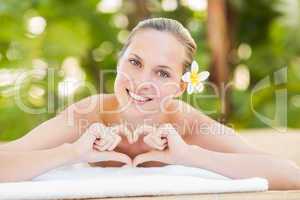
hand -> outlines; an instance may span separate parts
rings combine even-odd
[[[138,134],[137,136],[136,134],[131,132],[127,127],[127,126],[123,124],[121,124],[114,126],[110,127],[110,131],[111,130],[113,134],[118,135],[122,135],[126,137],[129,143],[129,144],[133,144],[133,143],[137,142],[138,138]]]
[[[154,126],[147,125],[143,125],[139,127],[134,131],[134,135],[138,137],[141,135],[145,135],[143,139],[144,143],[148,145],[150,147],[154,149],[161,150],[165,149],[167,145],[167,139],[162,137],[164,136],[163,135],[164,131],[163,132],[164,126],[160,126],[159,128],[154,127]]]
[[[87,131],[92,132],[93,132],[99,135],[99,136],[94,143],[94,148],[98,149],[100,151],[107,151],[105,150],[111,151],[116,148],[116,146],[120,143],[121,139],[121,137],[113,131],[111,127],[108,127],[100,123],[94,123],[89,127]]]
[[[155,150],[136,156],[133,161],[133,166],[136,166],[145,162],[152,161],[156,161],[171,164],[182,164],[182,163],[184,159],[187,155],[188,146],[184,141],[177,131],[171,124],[168,123],[166,124],[161,125],[160,130],[162,138],[166,138],[167,140],[167,149],[163,151],[159,151]]]
[[[76,154],[76,161],[81,162],[89,162],[89,163],[105,161],[118,161],[126,164],[127,165],[131,165],[132,163],[131,158],[125,154],[113,151],[100,151],[95,148],[96,147],[95,143],[98,138],[101,142],[101,139],[99,138],[103,137],[103,132],[100,132],[99,125],[99,124],[94,125],[93,123],[93,125],[89,127],[85,133],[76,141],[72,144],[72,148],[73,148]],[[111,145],[114,146],[114,144]]]

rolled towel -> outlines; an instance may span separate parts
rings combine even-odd
[[[129,167],[117,168],[105,168],[73,165],[55,169],[35,178],[31,181],[4,183],[0,183],[0,199],[57,199],[92,198],[115,197],[141,196],[150,195],[165,195],[188,194],[213,193],[240,192],[263,191],[268,190],[268,181],[262,178],[256,177],[244,179],[231,179],[211,171],[203,169],[173,165],[163,167],[141,168],[133,168]]]

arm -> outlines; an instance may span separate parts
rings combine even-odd
[[[219,152],[230,153],[239,153],[262,154],[270,154],[261,150],[250,144],[240,135],[237,134],[233,129],[226,126],[212,119],[186,103],[181,101],[177,101],[176,103],[179,108],[179,112],[176,113],[173,118],[174,124],[176,124],[179,130],[179,132],[184,133],[183,137],[187,144],[200,146],[206,149]]]
[[[0,169],[0,182],[17,181],[22,181],[29,180],[34,177],[46,172],[47,171],[56,167],[70,163],[75,159],[75,153],[71,149],[70,144],[64,144],[57,147],[51,149],[35,151],[17,152],[10,152],[0,151],[0,158],[1,162]]]
[[[189,149],[187,164],[194,166],[204,167],[233,178],[238,178],[258,176],[264,177],[268,179],[270,183],[270,188],[277,189],[300,188],[300,169],[294,162],[289,160],[278,158],[270,153],[264,152],[251,145],[246,141],[232,129],[225,126],[211,119],[189,105],[183,102],[181,105],[184,112],[177,116],[177,123],[181,123],[185,120],[186,123],[181,125],[189,126],[189,129],[184,137],[185,142],[194,147]]]
[[[0,182],[7,181],[19,181],[28,180],[45,172],[56,167],[70,163],[74,158],[74,154],[71,150],[70,145],[64,142],[71,142],[75,140],[74,129],[71,127],[65,125],[65,118],[64,114],[61,114],[43,123],[28,133],[28,134],[17,140],[0,145],[0,159],[1,163],[0,168]]]
[[[118,152],[110,151],[98,151],[97,142],[101,142],[101,133],[99,129],[92,128],[96,126],[90,126],[84,134],[75,142],[71,144],[67,143],[54,148],[43,150],[39,150],[20,152],[9,151],[9,152],[4,151],[0,151],[0,159],[1,163],[0,168],[0,182],[16,181],[20,181],[29,180],[36,176],[37,176],[59,166],[81,162],[90,162],[90,163],[113,160],[124,163],[131,166],[131,159],[126,155]]]
[[[300,189],[300,168],[293,162],[289,160],[281,159],[269,155],[257,154],[227,153],[216,152],[207,150],[197,146],[192,145],[188,145],[187,151],[182,161],[185,165],[204,168],[214,171],[228,177],[234,178],[238,178],[263,177],[267,179],[269,183],[269,189],[276,190]]]
[[[158,151],[156,150],[141,154],[134,158],[133,165],[136,166],[142,163],[152,161],[156,161],[165,163],[204,168],[234,179],[238,179],[254,177],[263,177],[267,179],[269,183],[269,189],[275,190],[286,189],[300,189],[300,168],[291,161],[274,157],[266,154],[235,153],[224,153],[207,150],[195,145],[188,145],[183,139],[172,125],[166,123],[162,136],[167,139],[168,148],[163,151]]]
[[[81,109],[86,109],[92,99],[97,102],[100,102],[99,95],[96,96],[88,97],[70,106],[62,112],[55,117],[49,120],[44,122],[19,139],[0,145],[0,151],[20,151],[39,150],[52,148],[56,147],[65,143],[69,143],[73,142],[80,137],[81,134],[85,131],[89,124],[94,122],[99,121],[98,106],[99,104],[95,105],[91,111],[87,113],[81,112],[80,108]]]
[[[49,120],[44,122],[19,139],[0,145],[0,151],[24,151],[39,150],[53,148],[67,142],[72,142],[76,140],[76,130],[74,127],[66,125],[65,119],[63,115],[59,115]]]

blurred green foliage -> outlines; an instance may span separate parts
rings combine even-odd
[[[196,59],[201,66],[201,70],[208,69],[212,59],[208,45],[207,28],[207,9],[195,9],[185,1],[150,0],[137,2],[133,0],[109,0],[116,4],[123,3],[109,11],[105,11],[107,0],[75,0],[71,1],[63,0],[0,0],[0,140],[11,140],[20,137],[39,124],[55,115],[57,111],[62,109],[69,103],[68,98],[60,94],[59,83],[74,75],[68,75],[68,66],[77,66],[74,77],[79,78],[96,87],[97,92],[113,93],[114,74],[105,77],[105,84],[100,86],[99,71],[106,69],[115,69],[118,53],[128,33],[135,24],[144,17],[169,17],[177,20],[184,24],[191,32],[198,45]],[[237,67],[248,70],[250,74],[250,82],[244,89],[238,88],[232,88],[229,96],[231,108],[229,115],[229,122],[236,128],[247,128],[268,127],[252,111],[250,105],[251,90],[259,81],[268,76],[273,80],[274,72],[279,69],[287,67],[288,83],[278,86],[272,86],[256,93],[253,99],[253,106],[257,112],[272,118],[275,112],[275,101],[274,92],[279,88],[288,88],[288,127],[295,128],[300,128],[300,59],[300,0],[255,0],[251,1],[227,0],[231,17],[230,22],[230,30],[232,37],[232,52],[230,52],[230,81],[244,74],[237,73]],[[220,116],[221,104],[220,98],[216,97],[212,88],[208,87],[203,94],[195,96],[195,102],[189,102],[216,119]],[[17,105],[16,100],[14,76],[19,75],[34,69],[40,71],[37,75],[28,77],[21,85],[21,97],[25,105],[31,108],[42,109],[54,107],[47,111],[39,114],[30,114],[22,109]],[[74,91],[74,102],[92,94],[82,87]],[[49,80],[48,73],[44,74],[45,68],[52,69],[55,76],[54,80]],[[188,97],[185,93],[181,99],[188,101]]]

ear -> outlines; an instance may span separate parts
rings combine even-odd
[[[180,81],[179,87],[179,91],[177,91],[175,95],[174,96],[174,97],[178,97],[182,95],[185,91],[187,87],[187,83],[183,81]]]

